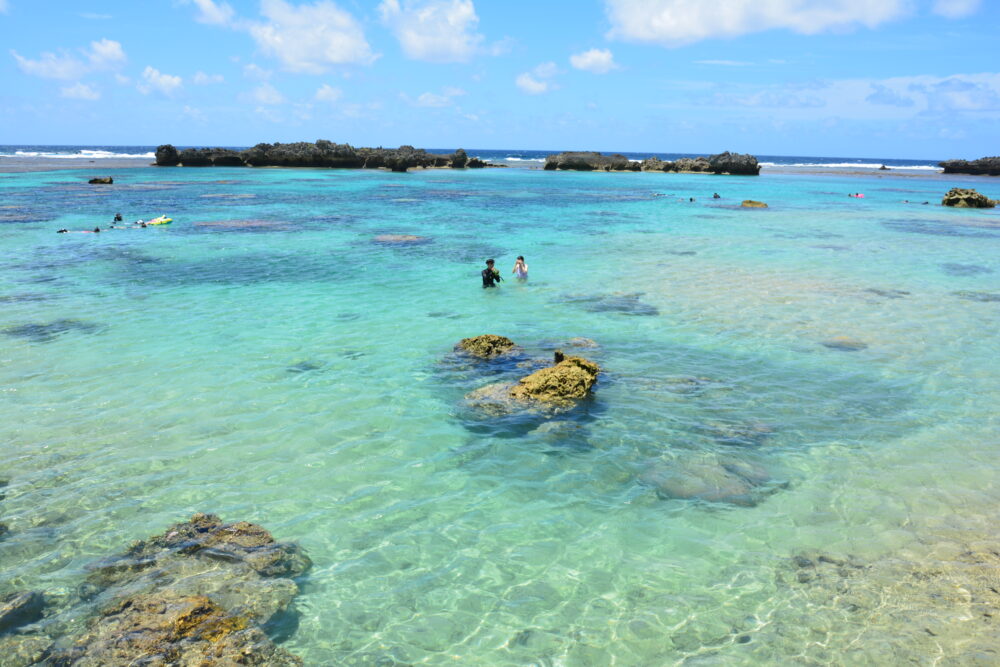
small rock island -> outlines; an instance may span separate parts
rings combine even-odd
[[[226,148],[187,148],[180,151],[170,144],[160,145],[156,151],[156,166],[172,166],[205,167],[210,166],[247,167],[315,167],[361,169],[387,169],[397,172],[404,172],[411,168],[478,168],[503,166],[491,164],[477,158],[470,158],[462,148],[450,154],[435,154],[406,145],[395,149],[377,148],[356,148],[348,144],[339,144],[324,140],[319,140],[314,143],[303,142],[270,144],[262,143],[243,151]]]

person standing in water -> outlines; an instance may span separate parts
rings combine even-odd
[[[523,281],[528,279],[528,267],[523,256],[518,256],[514,266],[512,272],[516,277],[517,279]]]
[[[499,271],[494,266],[495,262],[493,258],[486,261],[486,268],[481,273],[483,285],[483,288],[496,288],[498,282],[503,281]]]

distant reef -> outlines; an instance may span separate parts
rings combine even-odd
[[[656,157],[651,157],[640,162],[632,160],[621,154],[604,155],[598,152],[565,152],[548,156],[544,168],[546,170],[607,171],[681,172],[688,173],[707,173],[741,175],[759,175],[760,166],[755,156],[727,152],[706,157],[682,158],[675,161],[663,161]]]
[[[1000,156],[995,156],[991,157],[984,157],[973,161],[961,160],[949,160],[939,163],[945,173],[981,175],[985,175],[996,176],[1000,175]]]
[[[272,144],[262,143],[243,151],[221,148],[188,148],[178,151],[173,145],[167,144],[159,146],[156,151],[156,166],[189,166],[314,167],[361,169],[387,169],[398,172],[404,172],[411,168],[478,168],[503,166],[488,163],[476,158],[470,158],[462,148],[450,154],[435,154],[406,145],[395,149],[377,148],[356,148],[348,144],[337,144],[323,139],[314,143],[302,142],[284,144],[278,143]]]

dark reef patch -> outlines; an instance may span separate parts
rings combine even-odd
[[[659,310],[655,307],[640,300],[642,293],[613,293],[609,294],[585,295],[564,295],[555,302],[560,303],[569,303],[579,306],[588,312],[603,313],[618,313],[633,316],[659,316]]]
[[[5,327],[2,332],[9,337],[26,339],[38,343],[50,342],[63,333],[76,332],[91,334],[103,330],[102,326],[97,324],[73,319],[61,319],[46,323],[34,323]]]
[[[863,291],[888,299],[900,299],[910,295],[911,293],[907,291],[891,289],[869,288]]]
[[[967,291],[964,290],[953,292],[953,294],[958,297],[967,300],[979,302],[1000,302],[1000,294],[987,292]]]
[[[953,276],[972,276],[984,274],[993,273],[993,269],[984,266],[973,264],[949,263],[944,263],[940,265],[942,270],[947,274]]]

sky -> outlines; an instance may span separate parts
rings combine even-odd
[[[362,146],[622,151],[708,154],[727,150],[752,154],[926,159],[973,158],[1000,153],[1000,2],[989,0],[351,0],[0,0],[0,144],[247,146],[262,142],[328,140]]]

